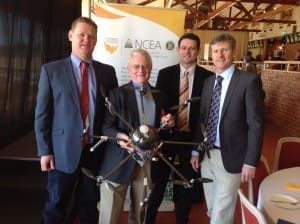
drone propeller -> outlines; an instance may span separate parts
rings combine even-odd
[[[181,185],[185,186],[189,187],[188,186],[193,184],[196,183],[208,183],[213,182],[213,180],[208,178],[197,178],[195,179],[191,179],[190,181],[178,180],[172,180],[172,183],[176,185]]]

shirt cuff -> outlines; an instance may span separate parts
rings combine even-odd
[[[199,156],[199,152],[195,150],[192,150],[192,151],[191,155],[194,156]]]

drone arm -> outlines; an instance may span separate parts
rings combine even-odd
[[[105,104],[108,109],[108,110],[112,116],[115,116],[125,124],[130,130],[131,131],[135,130],[134,129],[131,124],[130,124],[117,112],[115,108],[109,100],[107,96],[105,99],[105,103],[107,104]]]
[[[182,173],[181,173],[166,159],[161,152],[157,152],[157,155],[171,168],[174,172],[175,173],[186,183],[187,183],[187,187],[190,187],[188,188],[193,187],[191,186],[193,185],[189,184],[189,180],[188,180],[184,177]]]

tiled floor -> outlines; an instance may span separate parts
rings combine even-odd
[[[33,133],[29,133],[18,141],[0,150],[0,224],[32,224],[39,223],[41,219],[41,213],[45,198],[45,193],[46,175],[40,172],[38,159],[36,156],[36,147]],[[268,124],[266,128],[262,153],[267,159],[272,170],[276,142],[283,135],[278,128]],[[206,214],[206,209],[205,204],[196,204],[192,207],[192,211],[190,217],[190,224],[206,224],[210,222]],[[174,212],[160,212],[157,219],[157,224],[175,224],[175,216]],[[241,222],[240,208],[238,203],[236,211],[235,224],[240,224]],[[126,224],[127,214],[125,211],[123,214],[124,222],[119,224]]]

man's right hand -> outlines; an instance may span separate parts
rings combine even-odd
[[[192,155],[190,161],[191,164],[194,171],[199,172],[200,163],[199,160],[199,156]]]
[[[41,167],[41,171],[45,172],[47,171],[54,170],[55,168],[54,157],[51,153],[50,155],[45,155],[41,157],[40,161]]]
[[[131,140],[129,136],[127,134],[123,133],[119,132],[121,133],[118,133],[116,137],[119,139],[118,142],[119,146],[124,149],[128,150],[132,152],[134,151],[134,149],[132,145]]]

